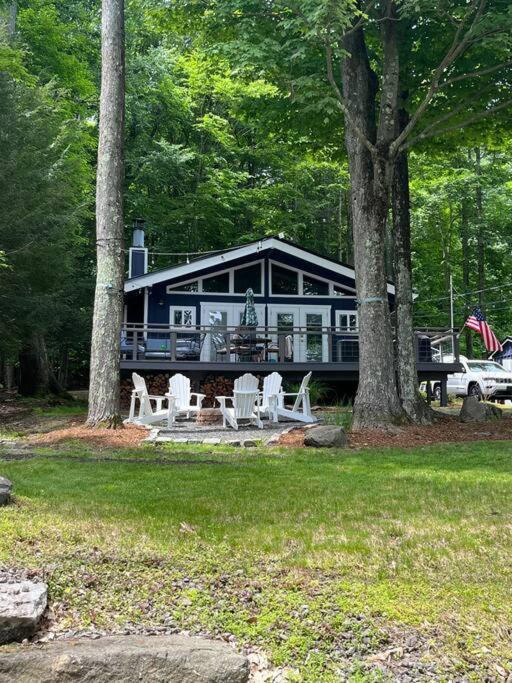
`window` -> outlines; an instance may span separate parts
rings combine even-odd
[[[336,326],[338,331],[345,332],[358,332],[358,321],[357,312],[341,311],[336,311]]]
[[[319,280],[308,275],[304,274],[303,279],[303,295],[325,296],[329,296],[329,285],[326,281]]]
[[[168,291],[173,291],[194,292],[198,292],[199,288],[198,285],[198,281],[193,281],[195,282],[190,282],[185,284],[181,284],[173,286],[168,286]]]
[[[191,326],[195,324],[195,308],[189,307],[176,307],[170,306],[170,319],[171,325],[176,326]]]
[[[294,271],[272,264],[272,294],[295,295],[299,294],[298,287],[298,273]]]
[[[334,296],[339,296],[344,297],[342,296],[347,296],[347,291],[341,287],[334,285],[333,288],[333,292]]]
[[[202,288],[203,292],[210,293],[229,293],[229,273],[226,272],[209,277],[203,278],[202,283]]]
[[[261,294],[261,263],[257,263],[246,267],[237,269],[234,272],[234,292],[237,293],[245,294],[248,288],[252,288],[255,294]]]

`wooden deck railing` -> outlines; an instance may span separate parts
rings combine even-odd
[[[213,362],[235,363],[242,362],[292,363],[296,362],[319,363],[359,363],[358,331],[351,329],[327,327],[295,327],[286,329],[269,326],[260,326],[256,328],[246,328],[216,325],[203,326],[199,325],[174,327],[167,325],[147,325],[135,323],[123,324],[121,335],[121,352],[123,359],[140,361],[167,360],[171,362],[183,361],[208,363]],[[458,333],[452,330],[427,328],[415,330],[415,344],[418,363],[437,363],[458,361],[459,355]]]

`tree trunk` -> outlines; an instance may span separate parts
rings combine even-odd
[[[393,181],[392,203],[393,209],[393,226],[396,322],[397,334],[397,371],[399,396],[405,412],[412,421],[419,424],[431,424],[435,414],[423,399],[419,391],[416,361],[416,349],[413,324],[413,303],[411,249],[410,206],[408,162],[407,152],[402,152],[396,159]],[[407,124],[407,113],[401,109],[398,116],[400,130]]]
[[[120,332],[123,308],[124,254],[123,241],[123,181],[124,173],[123,150],[124,114],[124,0],[102,0],[102,64],[96,206],[97,270],[91,349],[88,425],[121,426],[119,385],[120,379]]]
[[[470,257],[469,234],[469,226],[467,206],[465,201],[463,200],[460,207],[461,233],[462,255],[462,269],[463,289],[464,293],[470,291]],[[473,355],[473,338],[471,330],[465,327],[465,348],[467,357],[471,358]]]
[[[484,233],[483,210],[482,190],[481,181],[481,152],[479,147],[475,147],[476,174],[477,178],[476,193],[476,202],[477,224],[478,233],[477,234],[477,288],[479,291],[478,299],[480,308],[483,308],[485,304],[485,295],[484,291],[485,285],[485,238]]]
[[[46,396],[50,393],[63,398],[71,398],[65,391],[54,375],[49,365],[48,356],[45,339],[40,333],[35,333],[19,354],[20,371],[19,388],[19,394],[26,396]]]
[[[353,429],[371,428],[386,429],[393,425],[405,423],[406,418],[399,401],[397,392],[385,269],[385,234],[389,199],[381,180],[380,159],[375,159],[352,125],[345,125],[345,135],[349,164],[351,187],[350,199],[351,203],[354,240],[354,259],[359,318],[359,386],[354,404]],[[362,30],[357,28],[344,39],[344,47],[349,55],[343,59],[342,70],[344,95],[351,118],[370,142],[376,141],[375,111],[376,89],[375,75],[370,67]]]

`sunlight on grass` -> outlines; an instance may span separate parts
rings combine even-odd
[[[256,633],[277,659],[296,661],[293,646],[264,633],[265,618],[287,619],[271,605],[273,593],[281,590],[283,599],[290,597],[286,585],[294,575],[302,577],[294,586],[297,599],[307,604],[321,585],[321,604],[347,614],[364,613],[377,625],[388,622],[435,630],[444,650],[462,657],[464,648],[477,632],[479,646],[501,661],[512,656],[506,625],[511,623],[512,576],[510,571],[512,506],[512,443],[498,442],[439,446],[407,450],[274,453],[270,455],[196,453],[179,455],[170,450],[160,464],[136,463],[136,458],[148,458],[148,448],[117,452],[118,457],[132,457],[134,462],[96,462],[42,459],[2,463],[2,473],[14,482],[18,503],[0,514],[0,560],[31,566],[51,566],[50,583],[59,597],[60,625],[64,628],[72,617],[80,622],[122,623],[134,617],[125,591],[139,604],[147,589],[142,582],[149,580],[167,594],[170,578],[184,572],[197,577],[202,589],[185,600],[194,602],[192,612],[171,599],[174,618],[190,628],[231,629],[245,639]],[[241,610],[240,596],[230,593],[218,614],[211,612],[211,602],[224,589],[215,584],[220,574],[234,572],[236,567],[262,584],[261,604],[233,619],[234,603]],[[97,576],[98,586],[84,599],[74,591],[62,593],[66,572],[78,586],[85,572]],[[306,666],[302,680],[332,680],[327,677],[319,678]],[[161,561],[170,575],[161,580],[156,574]],[[106,558],[101,570],[95,566],[95,553]],[[117,586],[112,596],[106,588],[109,578]],[[257,609],[257,626],[251,612]]]

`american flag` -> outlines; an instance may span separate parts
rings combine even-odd
[[[481,309],[477,307],[467,319],[465,323],[465,326],[481,334],[487,351],[490,352],[501,351],[504,349],[496,336],[489,326]]]

